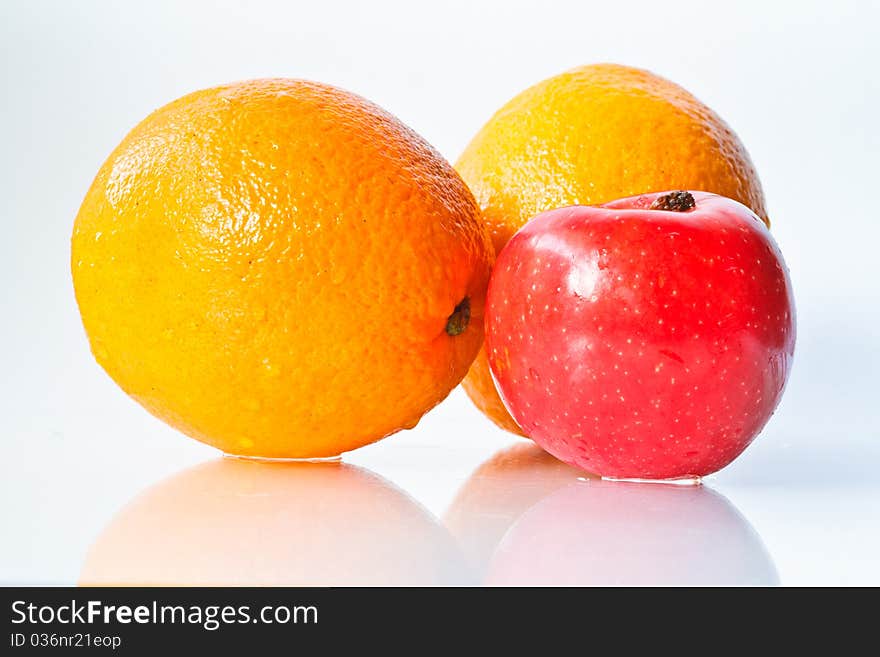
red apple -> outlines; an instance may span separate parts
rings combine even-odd
[[[739,455],[762,429],[780,400],[791,367],[795,340],[794,306],[790,280],[781,253],[764,224],[748,208],[732,200],[703,192],[667,192],[641,195],[594,207],[574,206],[541,213],[522,228],[499,254],[489,287],[486,320],[487,349],[491,370],[506,406],[523,430],[544,449],[563,461],[606,477],[655,479],[697,477],[719,470]]]

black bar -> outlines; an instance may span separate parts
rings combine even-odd
[[[824,633],[832,637],[833,655],[873,624],[873,605],[845,605],[851,594],[833,590],[763,589],[508,589],[204,588],[0,588],[5,632],[0,638],[0,654],[13,655],[37,651],[127,653],[179,652],[185,650],[242,650],[249,654],[258,647],[321,648],[320,654],[343,653],[330,647],[353,641],[373,650],[401,649],[405,654],[420,655],[442,645],[461,654],[472,654],[471,638],[489,639],[498,646],[538,640],[543,647],[539,654],[571,652],[565,645],[580,646],[579,652],[597,652],[596,644],[608,641],[622,649],[691,649],[710,641],[763,653],[765,639],[783,635],[790,646],[806,638],[817,648]],[[833,633],[835,620],[841,623],[839,632]]]

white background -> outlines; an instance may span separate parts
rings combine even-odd
[[[575,501],[590,483],[578,482],[570,500],[545,500],[526,510],[513,500],[522,481],[488,480],[496,506],[468,508],[476,532],[507,512],[512,523],[497,551],[504,560],[501,582],[525,581],[532,566],[558,549],[574,583],[591,583],[598,569],[615,581],[658,582],[675,562],[683,583],[694,575],[686,546],[659,557],[639,545],[673,545],[667,533],[703,536],[722,553],[728,534],[754,529],[766,549],[751,572],[755,581],[772,584],[768,561],[783,584],[880,584],[880,516],[878,386],[880,175],[878,2],[553,2],[243,2],[50,2],[6,0],[0,4],[0,197],[3,211],[0,253],[3,454],[0,469],[0,582],[67,583],[77,582],[86,552],[117,512],[149,486],[217,454],[159,423],[118,390],[92,359],[77,315],[69,273],[69,236],[78,205],[102,161],[127,131],[152,110],[191,90],[242,78],[280,76],[319,79],[358,92],[392,111],[453,160],[493,111],[526,86],[576,65],[608,60],[648,68],[685,86],[721,114],[745,142],[764,182],[774,234],[789,262],[798,305],[799,332],[793,379],[774,420],[743,457],[706,483],[722,495],[693,517],[685,506],[644,525],[624,560],[605,554],[615,522],[602,526]],[[457,491],[477,466],[514,439],[494,429],[457,390],[416,428],[345,457],[375,472],[418,501],[438,529]],[[274,535],[292,540],[287,558],[304,559],[290,533],[291,519],[280,510],[249,546],[250,562],[230,553],[227,567],[245,579]],[[411,528],[379,512],[371,531],[354,536],[340,530],[338,546],[387,543],[387,555],[407,555],[393,539]],[[185,546],[170,532],[155,539],[177,548],[224,558],[224,540]],[[636,508],[648,508],[664,493],[639,492]],[[541,532],[543,554],[530,553],[529,532]],[[320,482],[309,492],[318,500],[332,497]],[[337,553],[328,548],[320,558],[332,570]],[[696,581],[712,581],[710,566]],[[308,526],[320,527],[320,512]]]

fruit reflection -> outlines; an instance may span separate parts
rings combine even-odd
[[[754,529],[725,497],[706,487],[609,482],[583,477],[567,466],[557,466],[535,446],[518,445],[496,455],[472,476],[446,515],[446,522],[468,555],[483,566],[484,582],[492,585],[778,585],[778,576],[771,558]]]
[[[261,463],[224,458],[190,468],[148,489],[117,514],[93,545],[82,568],[81,585],[440,585],[469,583],[464,563],[450,536],[424,509],[388,482],[367,470],[342,463]]]
[[[472,567],[478,572],[484,571],[497,545],[510,527],[526,510],[559,488],[592,476],[579,469],[566,465],[530,441],[522,442],[501,450],[479,467],[466,482],[445,514],[444,523],[455,537]]]

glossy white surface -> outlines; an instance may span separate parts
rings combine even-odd
[[[880,413],[878,407],[880,292],[876,252],[880,236],[876,198],[880,85],[873,69],[880,56],[878,7],[871,3],[738,3],[715,15],[702,3],[547,3],[538,14],[533,3],[368,3],[341,7],[340,3],[34,3],[21,0],[1,5],[0,197],[4,200],[0,245],[3,454],[0,472],[0,583],[73,583],[83,579],[256,583],[623,583],[880,584]],[[278,75],[324,80],[362,93],[400,116],[452,160],[495,109],[524,86],[577,64],[608,60],[648,67],[686,86],[719,112],[745,141],[764,181],[774,232],[791,270],[798,305],[799,333],[793,378],[775,418],[745,455],[697,489],[602,483],[526,454],[497,456],[519,441],[493,428],[458,390],[415,428],[344,457],[351,466],[283,467],[211,462],[217,454],[159,423],[120,392],[91,359],[75,308],[68,270],[68,243],[73,217],[95,171],[123,134],[155,107],[195,88],[239,78]]]
[[[418,428],[346,456],[344,464],[269,465],[218,459],[214,451],[174,434],[131,404],[119,418],[131,429],[82,417],[77,430],[19,435],[12,445],[25,459],[4,461],[2,487],[4,540],[0,549],[0,579],[6,583],[141,582],[191,583],[386,584],[613,584],[880,584],[880,506],[873,465],[878,453],[840,435],[835,442],[787,431],[783,412],[741,459],[699,487],[601,482],[540,457],[530,443],[506,437],[477,415],[459,390],[444,405],[426,417]]]

